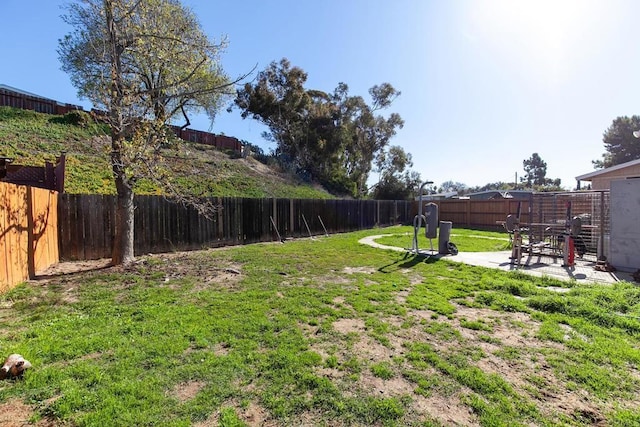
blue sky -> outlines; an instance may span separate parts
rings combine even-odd
[[[400,114],[406,123],[391,142],[412,154],[415,168],[424,179],[439,184],[450,179],[471,186],[500,181],[510,182],[523,175],[522,161],[536,152],[548,163],[547,177],[560,178],[567,189],[575,188],[575,176],[593,171],[592,161],[604,153],[602,134],[617,116],[637,114],[640,101],[640,56],[637,18],[640,14],[640,2],[632,0],[322,0],[243,0],[191,0],[182,2],[193,8],[211,39],[227,36],[230,45],[222,58],[224,68],[231,77],[245,73],[256,65],[260,71],[272,61],[285,57],[308,73],[308,87],[331,92],[340,81],[349,84],[351,94],[367,97],[369,87],[387,81],[403,93],[389,110]],[[58,40],[71,30],[60,19],[62,0],[1,0],[0,7],[2,42],[0,46],[0,82],[61,101],[91,106],[78,98],[68,76],[61,71],[56,51]],[[222,111],[211,129],[255,143],[267,150],[274,147],[259,136],[265,128],[253,119],[242,120],[238,111]],[[208,130],[211,123],[202,115],[191,120],[194,128]]]

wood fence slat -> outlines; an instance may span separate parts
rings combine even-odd
[[[149,234],[151,226],[150,221],[151,213],[149,207],[149,196],[139,196],[134,199],[135,207],[135,214],[134,218],[136,226],[134,230],[135,254],[142,254],[150,252],[149,241]]]
[[[84,217],[85,238],[87,242],[87,252],[84,256],[89,259],[99,259],[101,250],[98,245],[97,235],[102,234],[103,225],[98,221],[97,196],[95,195],[91,195],[87,197],[89,204],[87,211],[88,215]]]
[[[146,228],[147,249],[145,249],[145,252],[150,253],[156,252],[158,247],[157,239],[159,234],[161,222],[161,216],[158,210],[158,198],[151,196],[147,196],[147,206],[148,212]]]
[[[28,187],[22,186],[16,186],[15,200],[17,223],[17,227],[13,229],[13,235],[14,247],[16,251],[14,255],[17,257],[18,261],[14,270],[15,277],[20,277],[20,282],[29,278],[29,271],[28,250],[29,246],[28,235],[28,228],[29,224],[28,217],[27,195]]]
[[[81,218],[80,207],[80,199],[79,195],[73,195],[70,199],[70,207],[69,226],[71,238],[70,241],[70,260],[77,260],[81,259],[79,256],[79,247],[82,243],[83,236],[82,229],[78,230],[77,224],[80,222],[79,218]]]
[[[68,200],[68,194],[61,194],[58,198],[58,220],[59,240],[58,245],[60,253],[60,259],[68,259],[68,255],[65,251],[69,246],[70,234],[68,228],[68,215],[69,211]]]
[[[57,202],[58,200],[57,193],[53,191],[36,188],[30,188],[32,205],[32,212],[28,214],[33,218],[32,227],[32,234],[33,238],[30,249],[33,262],[34,273],[42,270],[59,261],[58,244]]]
[[[115,205],[113,196],[102,196],[102,212],[104,224],[104,249],[101,255],[106,258],[110,257],[112,253],[114,238]]]
[[[160,199],[155,197],[150,197],[150,209],[152,228],[149,233],[150,248],[149,253],[157,253],[161,251],[161,244],[163,233],[163,213]]]
[[[4,292],[10,288],[13,284],[13,279],[11,275],[11,261],[9,255],[7,242],[9,222],[9,212],[10,206],[7,192],[9,187],[4,183],[0,183],[0,292]]]
[[[93,242],[92,245],[92,255],[93,259],[99,259],[103,257],[105,245],[105,233],[106,225],[104,221],[103,203],[102,202],[103,197],[100,195],[93,195],[91,205],[91,236]]]
[[[0,182],[0,291],[5,291],[23,281],[35,276],[36,272],[47,267],[58,260],[57,197],[57,193],[29,187]]]

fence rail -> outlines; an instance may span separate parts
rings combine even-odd
[[[42,270],[59,261],[58,250],[58,238],[57,207],[58,197],[56,192],[37,188],[22,186],[0,182],[0,292],[4,292],[16,284],[35,276],[36,272]]]

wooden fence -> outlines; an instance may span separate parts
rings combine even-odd
[[[217,208],[215,214],[208,219],[198,214],[195,209],[176,204],[157,196],[135,196],[134,251],[136,255],[244,244],[321,234],[346,232],[396,224],[411,224],[418,209],[418,202],[398,201],[225,198],[212,199]],[[103,195],[79,195],[61,194],[58,205],[60,258],[66,260],[83,260],[111,257],[116,197]],[[452,221],[455,227],[464,227],[498,229],[497,221],[504,221],[508,214],[517,212],[519,202],[511,200],[448,200],[435,202],[439,205],[439,220]],[[528,201],[521,203],[521,221],[528,222]]]
[[[34,277],[36,273],[59,261],[58,246],[58,231],[57,214],[58,194],[53,191],[11,184],[0,182],[0,291],[4,292],[18,283]]]
[[[218,198],[212,200],[217,208],[211,219],[201,216],[193,209],[176,204],[157,196],[135,196],[134,250],[136,254],[155,253],[244,244],[328,233],[338,233],[398,224],[411,224],[418,210],[418,202],[361,200],[313,200]],[[115,211],[115,196],[59,194],[53,191],[9,184],[0,182],[0,291],[6,290],[59,260],[85,260],[111,257]],[[498,221],[505,221],[507,214],[515,214],[520,207],[521,222],[527,223],[539,217],[543,197],[557,199],[562,195],[534,195],[530,201],[503,200],[449,200],[437,201],[440,221],[451,221],[455,227],[499,229]]]
[[[497,221],[505,221],[508,214],[517,214],[520,205],[521,222],[526,223],[530,222],[529,213],[530,200],[525,200],[499,199],[497,200],[446,200],[434,201],[438,206],[439,221],[452,221],[454,227],[460,227],[486,229],[501,229],[501,226],[497,225]]]
[[[527,200],[500,199],[496,200],[443,200],[433,202],[439,205],[439,221],[453,221],[454,227],[501,229],[497,222],[505,221],[508,214],[517,214],[520,208],[520,222],[525,224],[530,223],[563,223],[567,218],[567,203],[571,201],[571,216],[580,216],[585,224],[597,226],[602,232],[608,232],[610,220],[608,212],[609,198],[608,191],[575,191],[573,192],[561,192],[535,193]]]
[[[412,218],[413,203],[404,201],[337,200],[256,199],[246,198],[220,198],[212,199],[216,207],[215,213],[208,219],[198,214],[195,209],[176,204],[157,196],[135,196],[134,254],[155,253],[262,242],[288,238],[322,234],[326,231],[330,234],[410,222]],[[115,215],[115,196],[61,194],[58,207],[60,248],[60,258],[66,260],[81,260],[107,258],[111,256]]]

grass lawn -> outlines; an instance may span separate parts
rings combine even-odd
[[[22,380],[0,382],[0,423],[27,421],[43,426],[211,426],[274,425],[440,426],[461,425],[502,426],[535,426],[640,425],[640,288],[627,282],[614,285],[579,285],[437,260],[420,258],[358,244],[360,237],[377,234],[399,234],[404,245],[411,245],[404,226],[312,239],[143,257],[129,269],[113,268],[60,276],[21,285],[0,298],[0,348],[3,354],[20,353],[34,364]],[[550,285],[566,288],[564,294],[546,289]],[[465,250],[464,239],[452,238],[461,250]]]
[[[487,231],[453,228],[450,235],[450,241],[454,243],[459,250],[465,252],[488,252],[495,251],[510,250],[509,235],[504,232]],[[403,227],[394,227],[383,230],[386,236],[376,239],[376,242],[387,246],[393,246],[403,248],[411,248],[413,242],[414,228],[409,226]],[[431,249],[430,241],[424,236],[424,226],[418,236],[418,247],[421,249]],[[433,249],[438,250],[438,237],[433,240]]]

